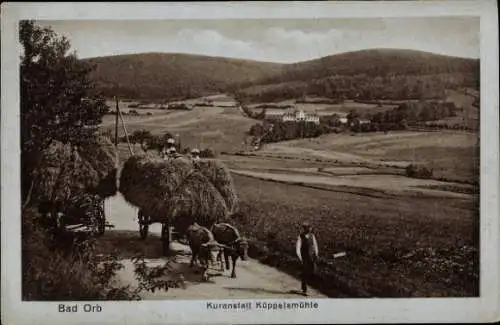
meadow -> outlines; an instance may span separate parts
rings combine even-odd
[[[415,297],[478,296],[478,253],[479,217],[477,211],[477,198],[468,200],[433,198],[408,198],[394,197],[376,198],[355,194],[335,192],[254,179],[250,177],[234,175],[234,179],[242,201],[242,210],[235,222],[252,241],[252,255],[265,263],[275,266],[294,275],[299,275],[299,265],[294,251],[296,238],[303,220],[310,221],[318,238],[321,255],[315,287],[331,297]],[[333,253],[346,252],[346,256],[334,260]]]
[[[153,116],[148,116],[143,113],[141,116],[136,116],[126,115],[123,117],[129,134],[138,130],[148,130],[154,135],[162,135],[167,132],[177,135],[183,145],[190,148],[197,147],[201,149],[208,148],[217,151],[236,151],[244,149],[244,144],[247,137],[245,133],[255,121],[242,115],[238,109],[228,102],[223,99],[216,99],[222,103],[214,102],[214,107],[198,107],[191,111],[156,110]],[[108,115],[103,118],[102,128],[114,132],[115,117],[112,115]],[[124,136],[125,134],[123,129],[120,124],[119,131],[119,136]],[[135,109],[139,112],[151,111],[148,109]]]
[[[366,134],[360,133],[353,135],[347,133],[339,134],[327,134],[315,139],[301,139],[266,145],[261,154],[268,153],[307,157],[316,156],[342,163],[362,162],[374,166],[397,166],[403,168],[410,164],[422,165],[434,169],[434,178],[464,182],[473,182],[477,179],[479,170],[479,139],[477,134],[471,133],[445,132],[408,132],[372,133]]]

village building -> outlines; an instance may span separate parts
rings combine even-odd
[[[311,123],[320,124],[319,116],[315,113],[307,113],[302,110],[290,110],[284,113],[277,112],[266,113],[266,120],[272,121],[273,120],[280,120],[283,122],[306,122]]]

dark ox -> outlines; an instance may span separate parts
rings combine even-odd
[[[227,271],[230,269],[229,257],[232,261],[232,268],[231,277],[234,278],[236,277],[235,269],[236,265],[236,261],[240,258],[244,261],[248,259],[248,243],[245,238],[241,237],[237,229],[232,225],[225,223],[219,223],[221,224],[216,224],[211,228],[215,240],[223,246],[223,250],[219,252],[217,259],[221,262],[221,270],[224,270],[224,264]],[[224,262],[222,260],[222,254],[224,257]]]
[[[186,232],[186,237],[192,252],[192,254],[190,266],[193,267],[197,261],[202,270],[202,281],[207,281],[208,279],[207,271],[210,264],[214,264],[214,253],[220,252],[220,245],[214,239],[214,237],[210,230],[197,224],[192,224],[194,225],[189,226]]]

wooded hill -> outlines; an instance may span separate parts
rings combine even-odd
[[[384,49],[372,49],[332,55],[318,59],[290,64],[283,64],[185,54],[152,53],[94,58],[86,60],[95,64],[96,68],[92,75],[98,87],[107,96],[117,95],[130,98],[157,98],[166,99],[195,97],[220,92],[233,92],[242,101],[274,101],[312,95],[334,98],[383,99],[407,99],[438,98],[442,96],[445,89],[470,88],[479,89],[479,60],[447,56],[412,50]]]
[[[97,87],[105,96],[110,97],[117,95],[123,98],[140,99],[159,99],[168,100],[195,97],[226,91],[230,84],[254,81],[272,76],[280,72],[282,65],[255,61],[187,54],[165,53],[141,53],[143,54],[122,55],[92,58],[84,60],[94,65],[95,69],[91,76]]]
[[[301,62],[284,66],[282,70],[276,75],[253,82],[249,82],[238,85],[237,94],[240,100],[259,102],[277,101],[306,95],[327,97],[335,99],[354,98],[367,100],[378,99],[407,99],[442,98],[446,89],[470,88],[479,89],[479,60],[447,56],[412,50],[386,49],[371,49],[328,56],[315,60]]]

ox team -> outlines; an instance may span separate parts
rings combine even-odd
[[[227,223],[215,224],[210,230],[195,223],[188,228],[186,235],[188,241],[192,252],[191,266],[198,264],[203,268],[202,279],[206,281],[208,277],[207,272],[209,264],[215,264],[213,254],[217,253],[217,260],[220,264],[221,271],[224,271],[224,264],[226,270],[230,270],[230,257],[232,264],[231,278],[236,278],[235,268],[237,259],[240,258],[245,261],[248,257],[248,243],[246,239],[241,237],[237,229],[233,226]],[[301,263],[301,291],[304,296],[308,295],[307,290],[316,268],[316,263],[319,254],[317,241],[310,224],[305,221],[302,225],[302,229],[296,241],[296,254]],[[178,157],[174,138],[169,138],[163,152],[163,156],[165,159]],[[200,161],[200,151],[194,148],[191,152],[191,159],[194,161]]]

